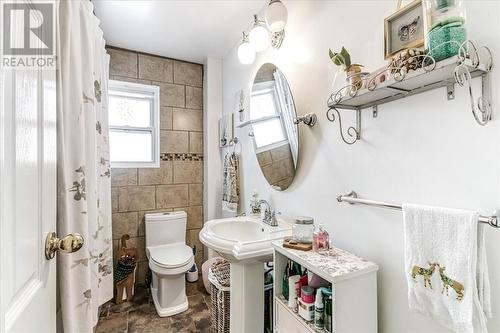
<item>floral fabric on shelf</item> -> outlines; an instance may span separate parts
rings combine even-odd
[[[109,57],[106,53],[102,30],[99,27],[99,20],[94,16],[92,3],[88,0],[80,1],[59,1],[58,46],[57,98],[58,102],[57,121],[58,153],[58,235],[63,236],[69,233],[79,233],[84,237],[85,243],[79,251],[69,254],[59,253],[58,258],[58,275],[60,307],[64,332],[92,332],[98,320],[98,307],[113,297],[111,210],[111,196],[109,150],[107,96]]]

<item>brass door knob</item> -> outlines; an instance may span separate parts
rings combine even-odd
[[[84,242],[84,238],[80,234],[76,233],[68,234],[64,238],[60,239],[57,237],[55,232],[49,232],[46,238],[45,249],[45,253],[46,259],[50,260],[54,258],[56,252],[59,250],[66,253],[72,253],[77,251],[83,246]]]

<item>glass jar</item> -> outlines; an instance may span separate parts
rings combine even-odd
[[[292,240],[301,243],[306,243],[310,244],[313,240],[314,224],[314,219],[310,217],[301,216],[294,218],[294,223],[292,226]]]
[[[437,61],[445,59],[459,54],[461,47],[466,47],[465,43],[467,39],[466,24],[466,18],[465,9],[462,4],[462,0],[424,0],[425,10],[425,47],[429,54]]]

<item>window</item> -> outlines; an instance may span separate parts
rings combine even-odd
[[[255,84],[251,94],[251,104],[250,115],[252,126],[252,130],[254,134],[254,141],[257,153],[259,152],[279,146],[287,142],[287,136],[282,124],[280,110],[278,103],[276,90],[274,85],[274,81],[269,82],[264,82]]]
[[[141,167],[159,167],[159,87],[155,86],[110,80],[109,85],[109,127],[110,149],[110,159],[112,167],[130,168]]]

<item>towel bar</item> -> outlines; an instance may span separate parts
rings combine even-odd
[[[361,204],[383,208],[391,209],[395,210],[402,211],[402,206],[397,204],[383,202],[358,198],[356,191],[352,191],[348,194],[344,195],[340,195],[336,198],[338,202],[346,202],[352,204]],[[485,223],[495,228],[500,228],[497,216],[486,216],[480,215],[478,219],[478,223]]]

